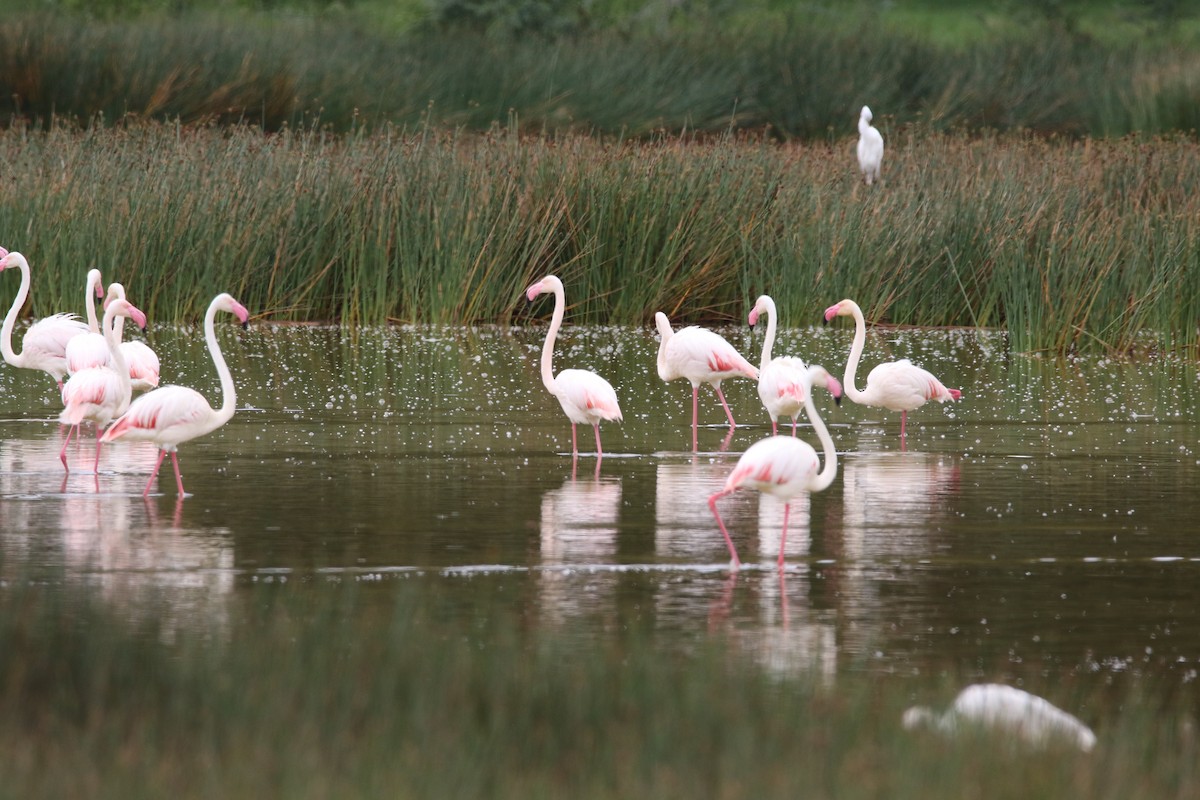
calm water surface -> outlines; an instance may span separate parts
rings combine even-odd
[[[156,453],[150,444],[117,444],[105,450],[99,476],[91,473],[91,441],[68,449],[72,472],[63,473],[54,386],[41,374],[0,369],[0,577],[87,586],[134,619],[150,594],[170,597],[170,628],[222,629],[257,583],[284,582],[294,591],[321,591],[354,580],[382,594],[399,580],[453,586],[460,614],[484,618],[497,603],[510,605],[536,623],[591,637],[632,626],[659,632],[665,645],[684,644],[720,629],[758,655],[770,670],[923,674],[951,670],[993,680],[1067,677],[1085,681],[1151,673],[1169,684],[1192,681],[1200,660],[1200,512],[1196,366],[1173,358],[1130,363],[1097,357],[1060,360],[1006,354],[1002,338],[993,333],[876,331],[869,336],[862,374],[883,358],[910,357],[965,393],[960,405],[927,406],[910,415],[907,451],[898,447],[899,416],[817,397],[838,447],[840,475],[829,491],[793,504],[785,573],[774,570],[783,506],[748,492],[721,504],[746,566],[736,577],[706,503],[745,447],[770,432],[768,421],[748,380],[724,384],[740,426],[730,439],[712,391],[702,390],[700,454],[690,453],[690,387],[660,382],[653,368],[658,337],[648,328],[567,329],[554,365],[594,367],[615,384],[626,422],[602,428],[606,457],[597,464],[589,431],[580,431],[585,455],[571,461],[569,425],[539,381],[538,354],[544,329],[331,329],[222,326],[219,332],[239,388],[239,412],[224,429],[180,450],[188,497],[178,501],[169,471],[147,501],[140,494]],[[193,385],[218,402],[215,374],[195,330],[154,331],[166,381]],[[775,353],[802,355],[840,375],[852,331],[840,328],[784,331]],[[762,339],[740,328],[726,333],[754,362]]]

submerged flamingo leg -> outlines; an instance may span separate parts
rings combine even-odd
[[[177,451],[171,451],[171,457],[174,469],[178,491],[178,496],[181,497],[185,495],[180,471],[177,458]]]
[[[698,421],[698,393],[699,389],[698,385],[693,385],[693,410],[692,433],[692,438],[693,452],[697,451],[698,447],[697,431]]]
[[[593,426],[594,428],[597,450],[597,458],[602,457],[603,454],[601,444],[599,429],[598,423]]]
[[[790,503],[785,503],[784,507],[783,524],[781,532],[780,548],[778,558],[778,565],[781,570],[785,563],[784,559],[787,528],[790,510]]]
[[[711,510],[717,522],[727,544],[731,557],[731,565],[732,569],[737,570],[740,566],[740,561],[738,557],[736,549],[719,513],[716,506],[717,500],[730,493],[728,491],[721,491],[710,496],[708,503]]]
[[[715,390],[726,413],[729,423],[730,429],[735,429],[736,425],[734,418],[728,405],[718,382],[718,383],[713,384]]]
[[[60,458],[63,464],[65,470],[69,472],[69,468],[67,463],[66,450],[71,438],[72,433],[75,429],[74,426],[68,426],[66,438],[60,453]]]
[[[101,441],[102,430],[98,423],[96,429],[96,448],[94,466],[94,472],[98,477],[99,471],[99,462],[102,442]]]
[[[156,478],[162,463],[163,459],[166,454],[166,450],[160,450],[159,455],[154,468],[145,487],[143,494],[145,498],[148,494]]]

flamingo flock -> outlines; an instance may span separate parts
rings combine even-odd
[[[13,347],[13,334],[18,317],[30,294],[31,269],[26,256],[0,247],[0,273],[15,267],[21,272],[21,284],[0,330],[0,351],[9,366],[43,371],[55,380],[64,406],[58,420],[69,428],[59,455],[65,470],[69,470],[66,451],[73,434],[78,435],[80,424],[88,420],[96,425],[95,473],[98,481],[101,445],[120,439],[153,441],[160,449],[158,460],[142,494],[148,497],[166,453],[171,454],[179,496],[185,495],[176,452],[178,445],[218,429],[233,416],[236,400],[232,378],[216,340],[214,322],[217,311],[231,312],[244,326],[248,319],[247,309],[227,294],[219,294],[211,303],[205,318],[205,339],[221,381],[224,403],[215,411],[198,391],[178,386],[159,387],[160,363],[157,354],[142,341],[123,341],[123,321],[130,318],[141,328],[146,327],[146,315],[126,299],[124,285],[112,282],[105,293],[100,270],[88,270],[85,286],[85,322],[72,313],[58,313],[33,323],[24,334],[19,354]],[[104,318],[98,323],[93,298],[104,299]],[[134,401],[133,391],[146,392]]]

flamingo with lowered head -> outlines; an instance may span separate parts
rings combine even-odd
[[[857,146],[857,157],[864,180],[867,185],[871,185],[880,178],[882,161],[884,153],[884,142],[881,134],[871,123],[873,116],[869,107],[864,105],[861,110],[858,126],[860,136]]]
[[[214,298],[208,307],[204,322],[205,340],[220,379],[223,401],[220,409],[213,409],[202,395],[191,388],[173,385],[157,388],[135,399],[127,411],[108,428],[101,438],[104,443],[121,438],[154,442],[160,449],[159,458],[142,494],[148,495],[166,454],[170,452],[179,496],[185,495],[177,457],[177,447],[182,443],[215,431],[233,417],[236,406],[236,392],[231,374],[219,347],[214,328],[216,314],[219,310],[231,313],[245,326],[249,317],[246,308],[227,293],[222,293]]]
[[[0,246],[0,271],[14,267],[21,271],[21,282],[17,294],[0,330],[0,349],[6,362],[15,367],[42,370],[54,378],[61,392],[64,377],[67,372],[65,349],[71,339],[88,331],[87,326],[72,314],[60,313],[42,319],[30,326],[23,339],[21,353],[15,353],[12,346],[12,335],[17,317],[28,297],[30,286],[30,268],[26,259],[20,252],[10,252]]]
[[[1002,684],[974,684],[963,689],[957,696],[950,709],[940,714],[925,706],[914,706],[903,712],[902,725],[910,730],[926,725],[947,734],[955,733],[961,726],[979,726],[1013,734],[1030,746],[1047,747],[1057,742],[1072,745],[1087,753],[1094,748],[1097,738],[1089,727],[1073,715],[1055,706],[1043,698],[1020,689]]]
[[[592,371],[577,369],[564,369],[555,376],[552,369],[553,348],[565,313],[565,299],[563,285],[560,279],[553,275],[548,275],[526,289],[527,300],[532,301],[540,294],[547,292],[554,294],[555,302],[551,323],[541,352],[541,374],[543,383],[550,394],[557,398],[572,427],[572,454],[578,456],[577,424],[587,424],[594,428],[598,458],[603,456],[599,431],[600,421],[622,421],[622,414],[615,391],[609,382]]]
[[[100,429],[129,409],[132,391],[129,373],[115,327],[117,318],[130,317],[142,328],[146,323],[145,314],[123,299],[109,303],[104,315],[102,327],[109,352],[109,364],[87,368],[74,373],[65,384],[62,393],[65,407],[59,418],[64,425],[77,426],[85,419],[93,421],[97,428],[95,470],[98,475],[99,459],[102,442]],[[72,434],[69,429],[60,454],[64,469],[68,469],[66,451]]]
[[[685,377],[693,386],[692,450],[697,451],[698,405],[698,393],[701,382],[712,385],[727,415],[730,433],[736,428],[736,423],[720,387],[721,381],[739,375],[757,380],[760,372],[743,357],[721,335],[693,325],[674,332],[666,315],[662,312],[656,312],[654,321],[661,336],[657,359],[657,369],[661,380],[668,381]]]
[[[128,366],[134,391],[147,391],[158,386],[160,378],[160,361],[154,350],[140,340],[122,341],[123,333],[124,317],[118,317],[115,324],[118,340]],[[119,299],[126,299],[125,291],[122,284],[114,282],[109,285],[105,305]]]
[[[846,396],[857,403],[901,412],[901,446],[904,446],[907,411],[916,409],[931,400],[942,402],[961,399],[961,390],[948,388],[929,372],[906,359],[882,363],[873,368],[867,377],[867,386],[860,392],[855,385],[855,376],[865,343],[865,321],[860,307],[853,300],[845,299],[827,309],[823,315],[826,323],[838,316],[852,316],[855,322],[855,333],[845,370],[843,385]]]
[[[777,316],[776,305],[770,296],[762,295],[757,300],[748,317],[749,324],[755,327],[761,315],[767,316],[767,326],[763,346],[758,385],[758,393],[771,419],[773,436],[778,433],[778,420],[780,416],[790,416],[792,420],[792,436],[796,435],[797,418],[803,406],[806,392],[813,384],[813,377],[802,359],[791,357],[771,357],[776,333]],[[817,374],[836,402],[840,405],[842,390],[840,383],[823,369]]]
[[[833,440],[818,413],[810,390],[805,393],[804,408],[823,447],[825,462],[823,468],[817,453],[809,444],[795,437],[773,436],[755,443],[743,453],[721,490],[711,495],[708,503],[729,548],[732,568],[736,570],[740,565],[736,549],[716,506],[719,499],[741,488],[751,488],[777,497],[785,502],[778,563],[779,567],[783,567],[790,502],[805,492],[820,492],[832,484],[837,472],[837,455]],[[809,367],[809,375],[815,379],[828,372],[816,365]]]
[[[105,366],[109,361],[109,346],[97,320],[94,297],[99,300],[104,297],[101,272],[93,268],[87,274],[85,297],[86,316],[88,331],[69,339],[65,351],[68,375],[90,368]]]

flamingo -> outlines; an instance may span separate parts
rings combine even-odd
[[[853,300],[845,299],[825,310],[824,319],[827,323],[837,316],[853,316],[856,328],[843,380],[843,387],[847,396],[856,403],[901,412],[900,446],[904,446],[907,411],[916,409],[929,400],[943,402],[961,399],[961,390],[948,388],[929,372],[913,364],[907,359],[878,364],[868,375],[866,387],[860,392],[855,385],[855,376],[865,342],[865,321],[860,307]]]
[[[554,376],[552,368],[553,349],[564,315],[565,298],[562,281],[554,275],[548,275],[526,289],[527,300],[532,301],[541,293],[553,292],[555,302],[552,320],[543,345],[541,357],[541,378],[548,392],[557,398],[572,427],[572,454],[577,457],[577,424],[590,424],[594,428],[598,458],[603,457],[599,429],[600,420],[622,421],[622,414],[615,391],[609,382],[592,371],[576,369],[564,369]]]
[[[693,325],[674,332],[665,313],[657,312],[654,320],[661,337],[657,360],[657,370],[661,379],[668,382],[681,377],[692,383],[693,393],[692,450],[697,451],[698,393],[701,382],[712,385],[727,415],[730,433],[736,428],[736,423],[720,387],[722,380],[739,375],[758,380],[759,371],[736,351],[723,337],[706,329]]]
[[[792,436],[796,435],[797,418],[803,406],[806,388],[812,385],[813,376],[809,375],[807,366],[801,359],[792,357],[771,357],[776,331],[777,315],[776,306],[772,298],[763,294],[757,300],[748,317],[749,324],[754,327],[762,314],[767,316],[767,327],[763,346],[758,386],[758,393],[771,419],[773,436],[778,433],[778,417],[789,415],[792,419]],[[836,404],[840,404],[842,389],[838,381],[822,369],[824,385],[834,398]]]
[[[185,495],[177,457],[177,448],[179,444],[212,432],[226,423],[235,413],[236,395],[232,377],[217,342],[214,326],[216,312],[221,311],[232,313],[246,327],[249,312],[227,292],[214,297],[207,310],[204,323],[206,342],[220,379],[223,401],[220,409],[214,410],[200,393],[190,388],[172,385],[155,389],[137,398],[125,413],[110,426],[101,437],[104,443],[121,438],[154,442],[161,448],[156,464],[142,495],[147,497],[167,452],[171,454],[179,496]]]
[[[99,473],[99,459],[102,441],[100,430],[114,418],[121,415],[130,407],[131,383],[127,364],[120,348],[115,319],[129,317],[142,327],[146,324],[145,314],[123,299],[109,304],[104,314],[102,327],[109,352],[109,366],[95,366],[75,372],[65,384],[62,394],[65,407],[59,418],[64,425],[77,426],[85,419],[93,421],[97,428],[97,440],[94,472]],[[60,454],[64,469],[68,469],[66,451],[72,434],[69,429]]]
[[[858,123],[859,137],[857,148],[857,156],[862,174],[867,185],[871,185],[880,178],[882,161],[884,152],[884,142],[879,130],[870,124],[873,117],[870,107],[863,105]]]
[[[816,451],[807,443],[795,437],[773,436],[756,442],[742,455],[722,488],[709,497],[708,504],[729,548],[732,569],[737,570],[740,565],[736,549],[716,506],[718,500],[742,487],[752,488],[776,496],[785,502],[777,566],[783,567],[790,502],[804,492],[818,492],[827,488],[834,480],[837,470],[837,456],[834,443],[813,402],[811,390],[805,392],[804,408],[823,447],[825,462],[822,468]],[[815,378],[826,371],[817,366],[809,367],[810,377]]]
[[[907,709],[902,716],[903,727],[910,730],[927,725],[946,733],[954,733],[961,724],[992,728],[1014,733],[1028,744],[1038,747],[1046,746],[1056,741],[1073,744],[1086,753],[1093,749],[1097,740],[1093,731],[1077,718],[1042,698],[1011,686],[999,684],[976,684],[967,687],[960,692],[949,710],[940,714],[927,707],[917,706]]]
[[[90,368],[105,366],[109,361],[109,347],[97,321],[93,296],[97,299],[104,298],[101,272],[97,269],[90,269],[87,274],[85,297],[85,306],[88,331],[72,338],[68,341],[64,351],[68,375]]]
[[[0,246],[0,271],[16,266],[21,272],[21,282],[17,294],[0,330],[0,349],[6,362],[15,367],[42,370],[55,379],[60,391],[63,385],[63,378],[67,371],[65,348],[69,340],[88,331],[87,326],[72,314],[60,313],[42,319],[31,325],[24,337],[20,354],[15,353],[12,346],[12,335],[17,316],[28,297],[30,285],[30,269],[26,258],[18,252],[10,252]]]
[[[124,317],[117,317],[116,324],[117,337],[129,369],[133,391],[146,391],[158,387],[160,378],[160,361],[154,350],[140,340],[122,341]],[[122,284],[114,282],[109,285],[105,304],[118,299],[126,299],[125,291]]]

